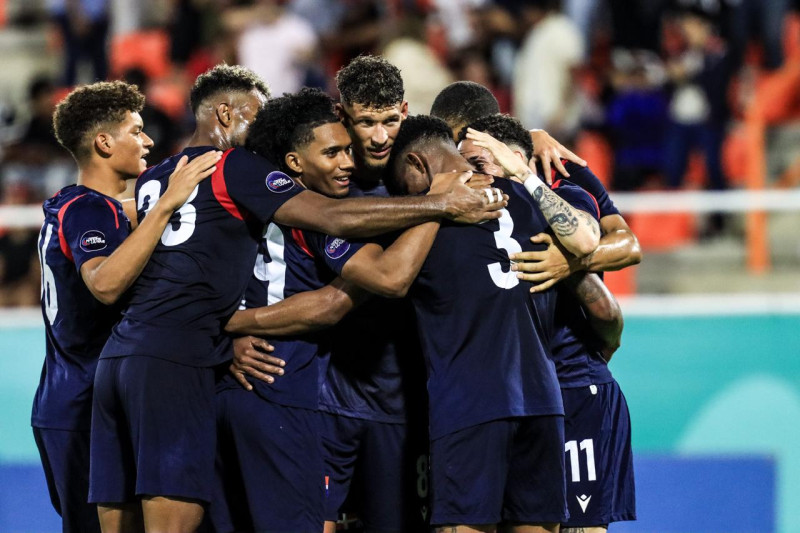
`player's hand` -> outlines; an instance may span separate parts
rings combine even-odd
[[[532,171],[536,172],[536,165],[537,159],[541,164],[545,178],[548,184],[552,185],[552,166],[565,177],[569,177],[570,175],[562,163],[562,158],[584,167],[587,166],[587,162],[566,148],[557,141],[544,130],[540,129],[530,130],[531,139],[533,143],[533,158],[528,162]]]
[[[478,172],[474,172],[470,178],[465,184],[474,190],[480,190],[488,188],[492,185],[494,181],[494,177],[490,175],[485,174]]]
[[[548,289],[558,282],[568,277],[572,272],[572,264],[569,259],[574,257],[563,248],[564,247],[548,233],[541,233],[531,238],[531,242],[539,244],[546,244],[547,248],[542,251],[518,252],[509,256],[512,262],[511,270],[517,272],[517,277],[522,280],[535,283],[530,292],[540,292]]]
[[[504,170],[507,177],[515,176],[520,178],[528,174],[530,170],[524,161],[506,145],[485,132],[480,132],[471,128],[468,128],[466,137],[471,140],[475,146],[486,148],[492,155],[496,163],[500,165]]]
[[[450,172],[435,175],[431,187],[430,194],[442,194],[447,205],[446,211],[450,219],[462,223],[476,223],[501,217],[500,210],[507,206],[508,198],[501,190],[493,188],[484,188],[480,190],[474,190],[465,184],[474,174],[470,171],[460,173]]]
[[[233,342],[234,358],[229,370],[236,379],[246,390],[251,391],[253,387],[246,378],[245,374],[270,384],[274,382],[274,375],[283,375],[285,363],[282,359],[269,355],[275,348],[261,338],[250,336],[236,338]]]
[[[173,211],[180,208],[188,199],[197,185],[213,173],[216,169],[216,163],[220,160],[222,152],[212,150],[201,155],[189,162],[187,156],[182,156],[169,179],[169,185],[159,201],[163,208]]]

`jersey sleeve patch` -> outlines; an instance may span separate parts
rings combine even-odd
[[[344,256],[349,250],[351,245],[347,240],[337,237],[327,236],[325,240],[325,252],[328,257],[335,260]]]
[[[272,171],[267,176],[265,181],[268,189],[275,193],[284,193],[295,187],[295,181],[285,173],[278,171]]]
[[[107,242],[104,233],[98,230],[88,230],[81,236],[79,245],[82,250],[86,252],[95,252],[103,250],[107,247]]]

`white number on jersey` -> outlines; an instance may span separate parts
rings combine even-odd
[[[164,246],[175,246],[186,242],[191,236],[195,229],[197,213],[195,207],[191,203],[197,195],[199,188],[199,183],[194,189],[185,203],[172,216],[172,218],[179,216],[177,223],[170,220],[161,236],[161,241]],[[137,208],[147,214],[158,201],[161,194],[161,185],[159,181],[155,180],[151,180],[142,185],[139,191]]]
[[[573,482],[580,482],[579,448],[586,452],[586,458],[588,477],[588,481],[596,481],[596,474],[593,445],[593,439],[585,439],[581,441],[579,446],[577,440],[572,440],[565,443],[565,453],[569,454],[571,474],[571,478]]]
[[[258,254],[254,269],[254,274],[257,279],[268,282],[268,306],[284,300],[284,294],[286,271],[286,263],[284,257],[284,249],[285,241],[283,233],[276,224],[270,223],[266,228],[263,235],[264,242],[266,246],[266,254]]]
[[[52,237],[53,228],[53,224],[48,224],[45,233],[42,246],[39,250],[39,256],[41,268],[41,298],[44,305],[46,316],[51,325],[53,324],[58,312],[58,308],[57,291],[53,273],[46,261],[46,252]]]
[[[493,233],[498,249],[505,250],[510,254],[522,251],[521,245],[511,236],[514,228],[514,223],[509,213],[506,209],[500,210],[501,216],[498,220],[499,224],[499,229]],[[505,289],[510,289],[519,284],[519,280],[516,276],[516,272],[510,270],[504,273],[500,262],[489,264],[488,269],[493,282],[499,287]]]

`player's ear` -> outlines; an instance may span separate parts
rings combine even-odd
[[[528,160],[525,155],[521,150],[513,150],[513,153],[523,161],[523,163],[527,164]]]
[[[95,136],[93,145],[96,152],[103,157],[109,157],[113,154],[114,141],[114,137],[109,133],[101,131]]]
[[[419,155],[412,152],[406,153],[405,161],[406,165],[407,165],[416,172],[422,174],[426,174],[426,169],[425,164]]]
[[[296,152],[290,152],[285,155],[284,160],[288,168],[294,172],[298,174],[303,174],[302,162],[298,153]]]
[[[408,103],[407,101],[403,101],[400,107],[400,112],[403,118],[404,119],[408,117]]]
[[[221,125],[225,127],[229,127],[232,121],[232,111],[230,105],[226,102],[220,102],[216,107],[216,116]]]
[[[343,106],[341,103],[337,102],[334,107],[335,107],[335,111],[339,118],[343,123],[345,122],[346,114]]]

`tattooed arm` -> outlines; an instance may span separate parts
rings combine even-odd
[[[580,258],[592,253],[598,246],[600,235],[599,224],[592,216],[572,206],[549,188],[528,167],[526,163],[507,146],[490,135],[470,128],[466,137],[472,141],[475,146],[486,148],[492,155],[495,162],[503,168],[507,176],[523,183],[534,198],[556,237],[566,250]]]
[[[587,312],[592,329],[604,343],[602,354],[606,362],[610,361],[613,354],[620,346],[621,336],[624,324],[622,314],[618,303],[613,295],[596,274],[582,272],[571,275],[564,281]]]

